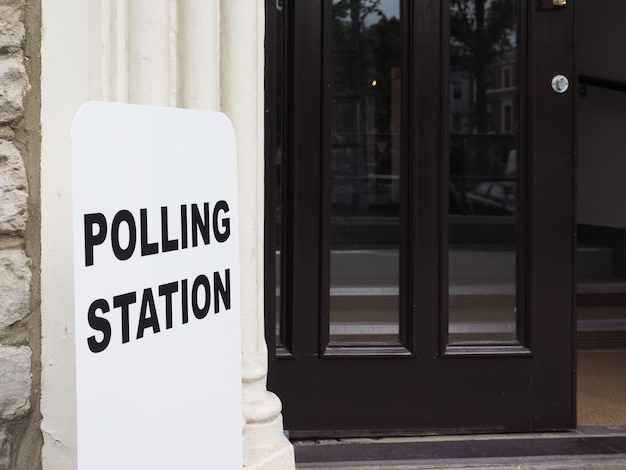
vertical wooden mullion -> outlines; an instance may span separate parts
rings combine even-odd
[[[531,96],[529,127],[530,156],[532,164],[530,169],[531,187],[528,199],[529,210],[532,220],[530,231],[531,242],[530,313],[531,350],[536,357],[545,359],[536,363],[533,380],[533,427],[541,429],[549,426],[567,428],[575,426],[575,301],[575,272],[574,268],[576,208],[574,197],[575,178],[573,133],[574,121],[575,86],[561,95],[553,91],[550,85],[553,75],[562,74],[574,81],[574,65],[573,42],[574,18],[573,4],[563,8],[554,8],[549,0],[540,0],[532,10],[530,29]]]
[[[281,172],[281,199],[282,221],[281,225],[280,290],[281,294],[280,301],[281,317],[280,321],[281,353],[289,357],[293,349],[293,313],[292,304],[293,292],[291,280],[293,279],[293,245],[290,234],[293,228],[292,216],[293,212],[293,157],[294,153],[292,124],[294,111],[293,106],[293,77],[290,73],[290,65],[293,59],[293,23],[291,19],[293,14],[293,0],[283,0],[282,5],[283,10],[282,19],[282,61],[273,67],[281,72],[283,89],[277,88],[277,92],[282,94],[281,110],[282,116],[280,131],[281,135],[281,142],[283,146]]]
[[[415,349],[413,343],[415,336],[413,330],[415,323],[412,289],[411,288],[412,270],[411,255],[412,251],[411,244],[412,199],[409,194],[412,187],[411,181],[412,177],[410,161],[411,152],[411,133],[409,129],[411,101],[411,81],[412,77],[411,68],[412,61],[411,56],[412,47],[411,34],[413,24],[412,15],[414,7],[413,2],[406,0],[401,0],[402,51],[401,60],[401,105],[400,130],[401,134],[400,193],[399,209],[400,225],[399,288],[400,297],[399,312],[400,343],[409,351],[413,352]]]
[[[440,284],[439,298],[440,302],[439,315],[439,354],[443,356],[448,342],[449,324],[449,225],[449,187],[450,183],[449,176],[450,157],[449,146],[450,139],[449,118],[449,95],[450,85],[449,81],[450,59],[450,8],[449,1],[443,1],[441,7],[441,26],[440,39],[441,43],[440,64],[441,81],[440,102],[441,115],[440,146],[441,157],[440,162],[440,176],[439,180],[440,188],[440,204],[439,215],[440,237]]]
[[[433,358],[439,353],[440,337],[440,325],[439,321],[441,277],[441,254],[442,249],[439,181],[442,133],[441,86],[441,44],[442,4],[448,4],[437,0],[425,0],[414,4],[411,52],[412,62],[410,129],[411,134],[410,151],[412,220],[411,253],[412,275],[411,283],[415,323],[413,330],[415,334],[414,351],[418,357]]]
[[[517,137],[516,179],[517,191],[516,201],[517,209],[516,250],[516,305],[517,309],[516,322],[517,337],[519,344],[527,348],[530,348],[529,315],[529,278],[532,247],[530,240],[530,228],[531,220],[528,201],[530,193],[530,163],[531,165],[529,138],[530,119],[529,102],[531,96],[530,77],[532,76],[530,68],[529,46],[531,37],[530,28],[530,9],[527,1],[518,0],[518,71],[517,78],[519,127]]]
[[[319,328],[320,333],[319,350],[320,357],[325,353],[330,341],[330,270],[331,226],[331,183],[330,140],[332,123],[331,122],[332,67],[332,5],[331,0],[322,0],[322,40],[321,47],[322,65],[320,75],[320,85],[321,109],[320,124],[321,134],[320,171],[321,175],[320,184],[320,249],[319,254],[320,264],[320,296]]]
[[[275,74],[267,72],[271,70],[277,70],[270,65],[277,62],[276,46],[276,17],[273,0],[266,0],[266,42],[265,68],[266,72],[265,83],[265,107],[266,111],[264,124],[265,136],[265,187],[264,262],[265,289],[264,294],[265,324],[265,337],[268,348],[269,364],[273,364],[276,352],[276,335],[275,331],[276,321],[276,285],[274,281],[276,277],[275,249],[276,245],[276,216],[275,212],[276,204],[275,190],[276,166],[276,110],[274,105],[276,98],[277,91]]]
[[[321,171],[320,158],[323,153],[319,125],[322,114],[320,72],[322,66],[321,39],[321,0],[304,2],[293,1],[293,70],[298,71],[293,76],[292,148],[299,153],[291,156],[293,174],[291,250],[292,261],[291,282],[291,325],[293,337],[293,352],[296,357],[310,358],[319,353],[320,270],[320,232],[315,221],[320,221],[320,202],[322,198],[320,185]]]

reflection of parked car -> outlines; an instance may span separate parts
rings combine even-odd
[[[516,187],[514,182],[482,182],[475,189],[467,194],[467,198],[472,208],[473,213],[477,215],[514,215],[516,208]]]
[[[472,212],[469,203],[465,194],[457,189],[453,183],[449,181],[449,195],[448,199],[449,213],[452,214],[466,215]]]

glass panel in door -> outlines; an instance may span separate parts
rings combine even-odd
[[[401,158],[400,111],[401,41],[400,0],[332,0],[332,59],[330,103],[330,152],[328,197],[330,208],[329,312],[330,322],[330,343],[399,343],[399,320],[400,222],[399,215],[401,176],[400,165]]]
[[[518,152],[520,101],[518,82],[518,49],[517,44],[518,6],[515,0],[450,0],[449,120],[448,261],[449,312],[448,339],[449,343],[468,342],[509,342],[517,340],[517,314],[518,204]]]

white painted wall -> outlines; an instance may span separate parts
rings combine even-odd
[[[263,470],[294,469],[293,449],[282,433],[281,404],[277,397],[266,390],[267,354],[263,331],[263,84],[264,2],[247,0],[42,0],[42,155],[41,159],[42,255],[42,430],[44,435],[43,470],[71,470],[76,468],[75,384],[72,271],[70,156],[70,130],[73,117],[80,106],[90,99],[224,111],[234,123],[238,146],[242,308],[243,454],[244,468]]]
[[[606,90],[594,87],[587,87],[587,96],[578,98],[578,223],[626,228],[626,211],[624,204],[626,197],[626,93]],[[576,2],[577,14],[577,45],[579,74],[626,82],[626,29],[623,24],[626,17],[626,2],[622,0],[580,0]]]
[[[41,426],[44,439],[43,469],[76,469],[75,382],[72,269],[72,261],[70,145],[69,132],[74,113],[89,97],[89,1],[58,2],[42,1],[42,13],[44,20],[42,27],[42,90],[41,224],[42,253],[41,257],[42,367],[42,391],[41,410],[43,418]]]

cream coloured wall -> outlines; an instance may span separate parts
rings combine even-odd
[[[238,149],[242,292],[242,341],[244,468],[281,470],[294,468],[293,449],[282,433],[281,404],[277,397],[266,390],[267,354],[263,331],[263,60],[264,18],[263,1],[235,0],[42,0],[42,161],[41,165],[42,237],[42,395],[43,469],[48,470],[70,470],[76,466],[72,265],[70,157],[69,138],[73,115],[88,99],[224,111],[232,119],[235,128]]]

